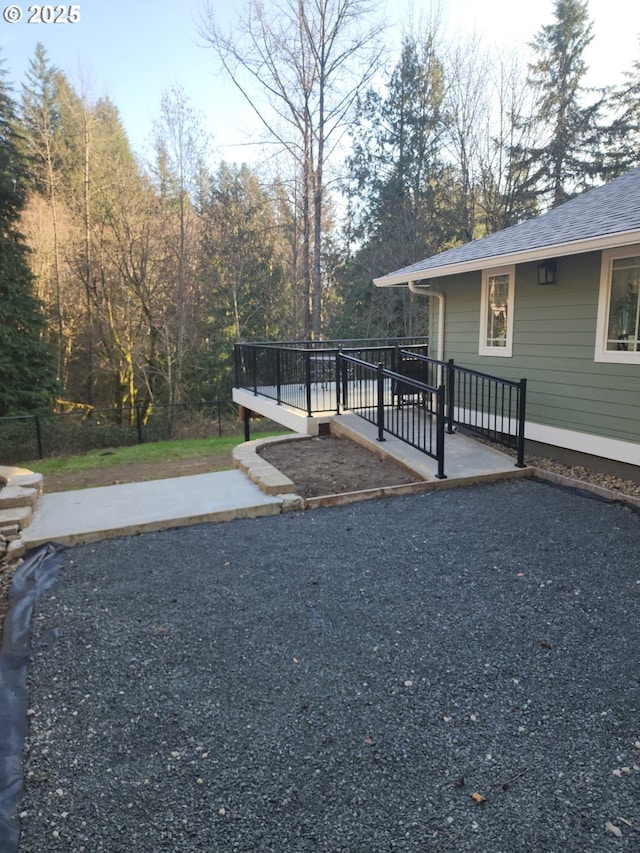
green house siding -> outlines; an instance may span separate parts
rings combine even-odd
[[[434,282],[434,289],[442,291],[446,297],[445,328],[445,356],[475,369],[512,379],[527,378],[527,418],[530,422],[632,442],[640,443],[640,365],[596,363],[594,359],[601,258],[600,251],[558,259],[557,284],[545,286],[537,285],[537,267],[535,262],[516,266],[513,354],[510,358],[479,355],[481,272],[476,272],[453,276]]]

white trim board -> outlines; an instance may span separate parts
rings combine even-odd
[[[640,443],[628,442],[587,433],[525,421],[525,439],[626,463],[640,466]],[[454,407],[454,419],[458,419],[465,423],[482,429],[514,435],[517,429],[517,418],[513,416],[482,412]]]
[[[525,438],[531,440],[625,463],[640,466],[640,443],[630,442],[577,431],[540,424],[527,421],[525,425]]]

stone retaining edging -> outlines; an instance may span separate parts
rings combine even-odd
[[[303,509],[305,503],[303,498],[295,494],[296,487],[293,481],[259,455],[258,449],[266,445],[281,443],[289,441],[310,440],[311,436],[300,434],[269,437],[249,441],[235,447],[232,453],[234,467],[238,468],[266,494],[283,498],[282,512]]]
[[[262,446],[296,440],[310,440],[311,436],[300,434],[286,436],[278,436],[253,440],[237,446],[233,452],[234,465],[242,470],[266,494],[288,497],[287,506],[283,510],[345,505],[359,501],[405,494],[421,493],[494,480],[524,478],[531,478],[569,489],[582,491],[606,502],[619,503],[640,511],[640,499],[585,481],[561,475],[533,466],[501,474],[474,478],[459,478],[453,481],[426,481],[402,486],[386,487],[305,499],[295,494],[296,484],[258,454],[258,449]]]
[[[0,559],[11,561],[19,558],[24,554],[25,548],[20,534],[31,522],[36,504],[43,491],[44,480],[42,475],[29,470],[10,466],[0,466]]]

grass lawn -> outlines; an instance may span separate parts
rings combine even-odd
[[[234,447],[243,442],[243,438],[238,436],[231,436],[222,438],[190,439],[178,441],[167,441],[138,444],[126,447],[93,450],[82,455],[31,460],[17,463],[19,467],[36,470],[43,475],[64,472],[76,472],[125,464],[158,463],[215,454],[223,454],[230,455]]]
[[[125,447],[94,450],[81,455],[21,461],[16,465],[42,474],[45,479],[45,490],[49,492],[128,482],[179,476],[207,471],[228,470],[233,468],[232,449],[245,440],[240,436],[221,437],[147,443]],[[260,436],[286,434],[286,430],[260,434]]]

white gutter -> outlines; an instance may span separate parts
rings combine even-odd
[[[437,357],[439,361],[444,361],[444,327],[445,305],[445,297],[443,293],[438,291],[434,291],[424,287],[420,288],[414,281],[407,281],[407,286],[412,293],[423,296],[438,298],[438,336]]]
[[[497,255],[435,266],[410,272],[406,270],[372,279],[377,287],[396,286],[456,274],[522,263],[539,261],[554,257],[559,257],[640,243],[640,231],[635,230],[600,237]]]

